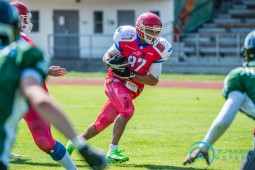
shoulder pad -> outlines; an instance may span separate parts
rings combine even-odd
[[[154,48],[160,55],[163,60],[167,60],[170,56],[172,52],[172,47],[170,43],[166,40],[164,38],[160,38],[156,40],[153,46]]]
[[[20,60],[20,64],[21,68],[32,68],[37,70],[44,76],[46,76],[48,72],[48,68],[50,64],[50,60],[48,56],[44,54],[41,50],[35,47],[30,46],[21,44],[19,44],[19,52],[20,52],[17,56],[17,60]]]
[[[113,41],[114,39],[115,44],[119,44],[120,41],[133,41],[136,37],[136,35],[135,28],[131,26],[122,26],[120,27],[115,31]]]

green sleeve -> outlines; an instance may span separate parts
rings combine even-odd
[[[22,52],[17,56],[17,60],[20,60],[17,62],[20,62],[20,70],[23,70],[29,68],[36,70],[42,77],[44,81],[48,73],[49,61],[49,59],[44,55],[42,51],[41,52],[38,48],[32,47],[28,47],[30,48],[22,49],[20,50],[24,52]]]
[[[239,91],[243,93],[245,92],[244,84],[243,83],[243,79],[245,75],[244,73],[244,69],[240,67],[241,68],[237,68],[231,71],[227,76],[224,81],[223,95],[226,99],[228,98],[228,94],[233,91]]]

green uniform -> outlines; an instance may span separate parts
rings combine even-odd
[[[8,167],[9,161],[8,163],[10,151],[13,142],[16,135],[16,128],[18,123],[20,119],[27,110],[27,101],[25,97],[21,91],[19,87],[20,80],[23,74],[30,74],[43,81],[47,74],[49,64],[44,57],[43,53],[39,50],[24,43],[18,42],[5,47],[0,48],[0,106],[1,104],[0,111],[0,161],[4,163]]]
[[[240,110],[241,111],[254,118],[255,118],[255,67],[240,67],[231,71],[225,79],[224,83],[223,94],[225,98],[228,98],[229,93],[231,93],[233,91],[238,91],[244,94],[245,96],[244,102],[242,104]]]

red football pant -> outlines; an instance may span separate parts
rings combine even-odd
[[[27,114],[24,117],[25,120],[32,134],[34,141],[38,147],[42,150],[47,153],[53,149],[56,143],[55,138],[54,140],[51,134],[51,127],[49,123],[43,120],[31,106],[29,106],[29,110]],[[43,86],[45,90],[45,91],[49,92],[48,91],[46,86],[44,82]]]
[[[125,86],[124,82],[121,81],[117,79],[106,79],[105,86],[105,92],[108,97],[108,100],[105,105],[100,114],[97,118],[94,124],[95,129],[99,132],[103,130],[107,127],[112,123],[113,123],[116,118],[119,114],[126,118],[130,119],[133,116],[134,112],[134,106],[132,102],[132,100],[133,100],[131,91]]]

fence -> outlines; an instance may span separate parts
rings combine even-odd
[[[239,64],[242,60],[240,56],[241,54],[241,50],[244,40],[246,34],[221,33],[215,34],[210,33],[194,34],[176,35],[177,38],[175,43],[173,43],[173,54],[172,58],[174,62],[181,63],[191,63],[195,64],[195,63],[199,64],[203,63],[214,64],[224,64],[222,65],[231,64]]]

